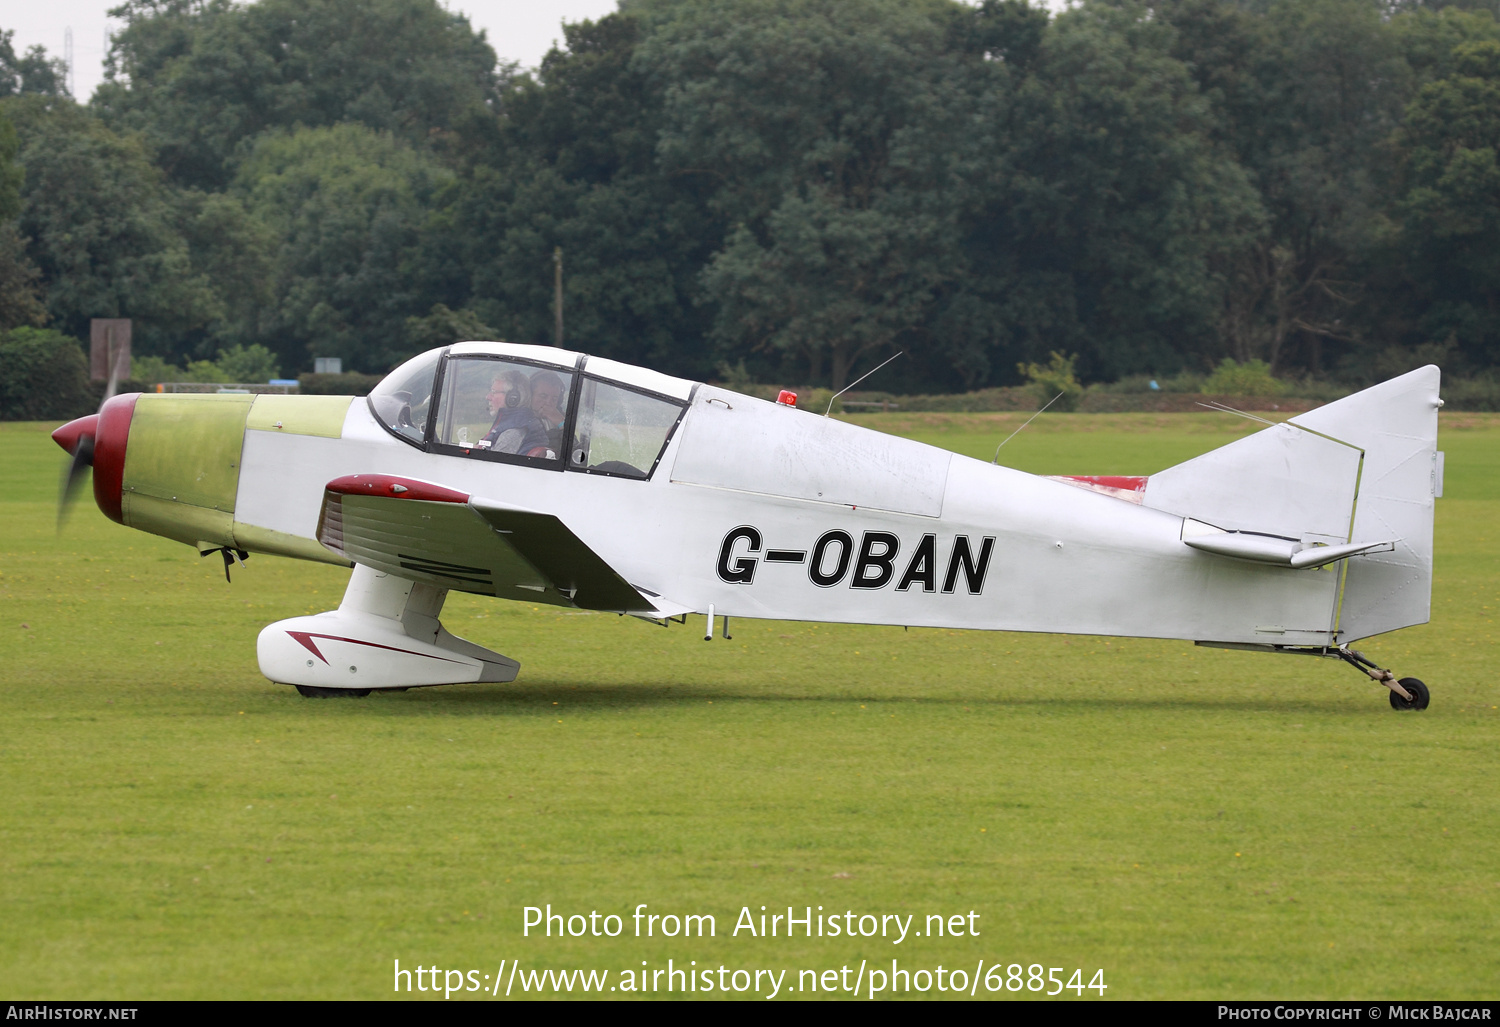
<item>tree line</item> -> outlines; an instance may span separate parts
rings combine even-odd
[[[687,376],[805,382],[838,388],[899,349],[908,355],[890,370],[905,391],[962,390],[1017,383],[1024,365],[1066,352],[1085,381],[1210,370],[1225,359],[1266,362],[1275,374],[1361,383],[1432,360],[1459,374],[1489,374],[1500,362],[1500,0],[1086,0],[1057,15],[1019,0],[622,0],[615,14],[571,25],[534,73],[499,63],[482,33],[432,0],[125,0],[100,89],[85,105],[67,95],[60,63],[38,48],[18,55],[0,30],[0,329],[40,325],[82,339],[91,317],[135,318],[135,351],[179,366],[264,352],[288,375],[327,355],[374,374],[426,347],[473,336],[550,345],[554,336],[554,253],[562,254],[565,345]]]

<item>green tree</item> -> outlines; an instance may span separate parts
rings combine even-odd
[[[1282,394],[1285,390],[1284,383],[1272,375],[1271,368],[1266,362],[1256,359],[1241,363],[1226,357],[1204,382],[1202,388],[1205,393],[1236,396],[1273,396]]]
[[[836,390],[846,384],[857,359],[920,330],[928,318],[936,290],[954,274],[955,212],[943,178],[964,110],[954,86],[947,31],[953,8],[948,2],[900,3],[877,0],[831,5],[805,0],[721,0],[662,7],[654,33],[642,44],[636,61],[667,85],[663,127],[657,147],[665,174],[712,183],[711,207],[736,227],[702,274],[703,298],[716,311],[711,334],[722,360],[765,350],[791,356],[812,380],[828,379]]]
[[[9,222],[19,215],[21,207],[21,188],[25,177],[23,167],[18,163],[19,141],[15,128],[9,119],[0,112],[0,222]]]
[[[1030,386],[1040,405],[1050,405],[1059,412],[1075,411],[1084,393],[1083,385],[1077,380],[1075,367],[1076,357],[1052,351],[1046,364],[1031,362],[1018,365],[1018,371],[1023,375]]]
[[[1398,206],[1414,299],[1424,312],[1417,320],[1415,342],[1452,342],[1471,363],[1490,366],[1500,361],[1500,265],[1496,259],[1496,239],[1500,237],[1500,41],[1462,42],[1454,49],[1451,74],[1423,86],[1408,108],[1399,141],[1406,172],[1406,188]]]
[[[13,30],[0,29],[0,98],[25,94],[38,94],[64,98],[69,95],[66,85],[66,66],[64,60],[48,57],[44,47],[37,45],[30,47],[24,55],[17,55],[13,46]]]
[[[267,348],[259,344],[252,344],[248,346],[236,345],[220,352],[214,362],[229,382],[252,383],[264,383],[280,375],[275,355]]]
[[[746,227],[740,225],[703,273],[704,294],[719,310],[712,334],[724,354],[765,349],[799,357],[811,381],[823,380],[826,360],[827,378],[835,391],[849,383],[854,365],[863,355],[887,349],[926,321],[937,288],[946,281],[949,269],[946,224],[883,210],[850,208],[827,194],[813,191],[807,198],[789,194],[767,220],[764,243]]]
[[[1170,0],[1161,11],[1178,35],[1172,52],[1189,67],[1214,111],[1218,142],[1233,153],[1257,191],[1262,218],[1244,244],[1221,255],[1214,267],[1224,283],[1218,329],[1230,356],[1241,362],[1262,358],[1275,370],[1294,363],[1316,371],[1363,347],[1372,329],[1367,281],[1371,262],[1388,240],[1391,226],[1384,213],[1390,186],[1382,150],[1398,121],[1410,75],[1382,0],[1275,0],[1261,8],[1213,0]]]
[[[0,331],[26,325],[38,327],[46,323],[47,313],[42,294],[40,271],[27,258],[24,241],[12,223],[0,224]]]
[[[255,137],[270,128],[319,127],[351,122],[398,136],[417,147],[441,147],[449,130],[472,110],[494,99],[496,54],[461,14],[448,12],[434,0],[262,0],[241,7],[226,0],[129,0],[109,13],[127,23],[114,37],[104,82],[93,101],[112,127],[141,131],[174,181],[204,188],[224,188]]]
[[[0,420],[63,420],[87,414],[96,402],[89,389],[87,363],[77,340],[52,329],[19,327],[0,334]]]
[[[181,227],[176,198],[138,140],[113,133],[83,108],[67,100],[24,95],[5,101],[4,111],[16,124],[21,139],[20,162],[25,170],[19,230],[29,238],[29,255],[44,276],[47,310],[59,330],[75,337],[86,337],[91,317],[129,317],[135,320],[134,343],[142,352],[168,354],[213,320],[219,304],[211,283],[195,269]]]
[[[272,230],[246,208],[244,196],[234,193],[205,193],[194,189],[178,190],[174,196],[180,230],[188,248],[188,260],[195,273],[211,285],[215,297],[210,319],[191,343],[180,347],[201,356],[229,347],[254,345],[276,329],[269,313],[275,307],[276,239]]]
[[[497,67],[483,36],[432,0],[127,0],[107,82],[87,110],[62,97],[59,66],[38,49],[19,57],[0,32],[0,99],[21,132],[13,148],[0,122],[0,326],[52,319],[78,336],[91,316],[134,316],[138,349],[209,373],[211,355],[265,345],[286,370],[324,353],[375,372],[417,349],[473,334],[544,344],[554,339],[554,251],[562,249],[565,344],[695,377],[725,365],[751,376],[842,384],[898,346],[909,389],[1007,384],[1052,352],[1072,353],[1083,380],[1263,361],[1270,370],[1393,367],[1418,354],[1451,353],[1477,368],[1500,359],[1499,298],[1490,253],[1497,226],[1494,58],[1497,0],[1080,0],[1055,17],[1027,0],[631,0],[610,16],[570,25],[534,74]]]
[[[351,369],[382,372],[407,354],[406,319],[425,308],[406,265],[435,194],[449,176],[441,167],[397,138],[353,123],[264,134],[242,164],[234,187],[252,216],[271,233],[274,268],[273,294],[254,333],[274,349],[283,368],[305,367],[314,355],[341,357]]]
[[[183,371],[160,356],[150,355],[139,355],[132,352],[130,379],[148,386],[157,383],[183,381]]]
[[[18,232],[14,220],[20,212],[23,170],[16,160],[19,144],[14,126],[0,113],[0,331],[23,325],[42,325],[46,319],[46,312],[40,298],[39,271],[26,257],[24,241]]]
[[[178,381],[211,384],[230,384],[233,380],[229,374],[214,361],[207,360],[189,361]]]
[[[1077,353],[1080,376],[1109,378],[1146,371],[1165,373],[1193,360],[1213,334],[1221,286],[1214,262],[1242,247],[1261,217],[1255,194],[1240,165],[1213,139],[1213,117],[1186,65],[1171,54],[1176,32],[1150,8],[1132,3],[1087,2],[1056,17],[1045,35],[1034,67],[1001,102],[986,106],[982,158],[976,163],[965,247],[973,264],[957,323],[988,342],[994,366],[1010,366],[1060,348]]]
[[[406,324],[408,345],[412,351],[419,352],[464,341],[485,340],[496,340],[499,334],[492,328],[482,323],[472,311],[466,310],[454,311],[439,302],[423,317],[407,317]]]
[[[1409,70],[1413,89],[1449,76],[1455,71],[1455,50],[1462,43],[1500,39],[1500,0],[1486,0],[1487,5],[1474,5],[1477,10],[1454,4],[1438,5],[1429,3],[1397,5],[1404,10],[1389,21],[1389,28]]]
[[[721,220],[705,208],[712,185],[696,177],[662,173],[656,158],[664,87],[635,56],[644,31],[642,18],[627,12],[564,26],[565,44],[546,55],[537,74],[517,76],[506,84],[501,105],[504,121],[472,123],[461,178],[444,198],[442,210],[429,227],[421,257],[426,292],[453,309],[468,308],[507,339],[542,344],[554,341],[554,250],[563,249],[565,345],[698,377],[710,373],[713,360],[701,343],[708,315],[695,304],[698,273],[723,236]]]

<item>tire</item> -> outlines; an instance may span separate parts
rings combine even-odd
[[[1420,710],[1428,708],[1430,700],[1430,693],[1425,683],[1418,679],[1411,677],[1399,679],[1399,683],[1412,697],[1411,701],[1404,699],[1393,690],[1389,692],[1390,703],[1393,709],[1400,710]]]
[[[315,698],[349,697],[358,698],[368,697],[370,689],[355,689],[329,688],[314,686],[295,685],[302,697]]]

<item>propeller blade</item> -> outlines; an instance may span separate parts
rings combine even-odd
[[[71,507],[76,500],[80,485],[93,463],[94,439],[93,435],[84,435],[79,438],[75,449],[64,472],[59,498],[57,528],[61,531]]]
[[[80,484],[85,475],[85,468],[93,465],[95,438],[98,422],[98,411],[93,415],[72,421],[53,432],[52,437],[71,455],[61,483],[57,524],[58,532],[62,530],[70,507],[75,502]],[[120,380],[120,358],[111,352],[109,377],[99,411],[115,396]]]
[[[115,395],[119,381],[119,359],[112,353],[110,372],[100,409]]]

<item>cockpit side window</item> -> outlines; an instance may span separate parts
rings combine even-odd
[[[544,466],[560,466],[563,430],[573,379],[573,373],[510,359],[466,356],[450,358],[444,368],[439,403],[432,441],[436,451],[457,451],[457,455],[492,458]]]
[[[383,427],[405,441],[421,447],[425,441],[436,372],[445,350],[434,350],[415,357],[396,368],[371,392],[368,401],[371,411]]]
[[[568,463],[568,469],[640,479],[650,477],[685,408],[683,404],[591,378],[585,378],[582,385],[575,428]]]

